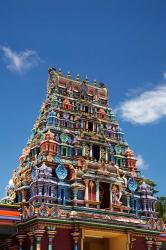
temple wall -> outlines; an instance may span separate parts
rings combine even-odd
[[[145,243],[145,239],[142,237],[135,237],[134,235],[135,240],[136,239],[133,244],[132,250],[147,250],[147,247]]]
[[[53,250],[63,250],[61,249],[69,250],[73,249],[74,242],[73,239],[71,235],[71,230],[69,229],[65,229],[59,228],[57,231],[56,235],[53,241]]]

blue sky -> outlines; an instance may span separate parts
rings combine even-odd
[[[71,70],[74,79],[78,72],[83,80],[87,75],[90,81],[96,79],[105,83],[109,89],[111,107],[116,110],[119,123],[130,145],[138,159],[139,167],[143,170],[143,174],[156,182],[161,195],[166,195],[165,179],[166,175],[166,165],[165,161],[166,151],[166,58],[166,34],[165,30],[166,24],[166,0],[110,0],[58,1],[54,0],[44,1],[24,1],[18,0],[3,2],[0,6],[0,107],[1,122],[0,127],[0,166],[1,170],[0,179],[1,188],[0,197],[4,195],[5,187],[11,177],[13,169],[18,166],[18,159],[27,140],[46,94],[47,67],[52,66],[63,69],[64,74]]]

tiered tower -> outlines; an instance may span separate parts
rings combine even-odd
[[[71,230],[70,234],[73,238],[74,249],[78,249],[81,245],[83,240],[83,228],[84,228],[84,237],[88,239],[91,235],[91,229],[95,230],[98,228],[107,228],[112,234],[121,229],[130,231],[130,237],[134,231],[140,230],[149,236],[151,230],[163,230],[163,223],[157,219],[155,211],[155,204],[156,200],[153,195],[153,189],[147,184],[145,184],[137,169],[136,162],[133,151],[129,147],[119,126],[112,110],[108,105],[108,91],[104,84],[100,83],[98,87],[96,81],[91,86],[87,78],[81,82],[79,76],[73,81],[70,73],[64,78],[60,69],[57,73],[53,68],[49,68],[49,75],[47,87],[47,97],[41,107],[39,116],[36,121],[27,144],[20,157],[20,164],[13,174],[13,185],[9,188],[7,202],[19,203],[21,207],[22,221],[18,226],[18,235],[24,235],[24,239],[34,231],[37,246],[39,246],[43,237],[45,240],[48,236],[49,242],[45,241],[45,245],[52,244],[52,240],[59,225],[64,224]],[[91,243],[87,239],[82,249],[91,249]],[[35,224],[36,219],[41,220],[39,224]],[[133,245],[131,237],[130,238],[130,247]],[[54,247],[59,250],[63,248]],[[115,230],[111,231],[112,226]],[[87,229],[82,226],[86,225]],[[110,244],[114,244],[112,240]]]

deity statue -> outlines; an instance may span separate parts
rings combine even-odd
[[[73,165],[69,165],[69,177],[70,181],[76,179],[77,177],[77,169],[74,168]]]
[[[16,196],[16,192],[14,188],[10,187],[9,188],[7,191],[7,195],[9,198],[10,203],[14,203]]]
[[[122,194],[121,189],[119,185],[115,185],[115,183],[112,187],[112,203],[115,205],[121,205],[120,199],[121,199]]]
[[[53,88],[55,86],[57,79],[57,75],[55,73],[55,68],[51,67],[48,69],[49,77],[47,83],[47,87],[49,92],[50,88]]]
[[[37,166],[36,165],[33,169],[31,174],[32,176],[33,181],[37,180],[39,176],[39,170]]]
[[[17,174],[15,168],[13,171],[12,181],[13,179],[13,184],[16,185],[17,183]]]
[[[49,152],[47,156],[47,161],[52,162],[53,162],[53,156],[51,152]]]

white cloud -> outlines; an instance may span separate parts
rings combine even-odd
[[[139,153],[136,157],[137,161],[137,164],[138,170],[147,170],[149,167],[150,166],[146,163],[145,162],[140,154]]]
[[[9,181],[9,186],[12,186],[13,184],[13,180],[11,178]]]
[[[155,88],[151,90],[143,92],[139,96],[131,98],[130,100],[127,100],[121,103],[117,110],[120,114],[120,115],[123,119],[132,123],[139,124],[145,124],[152,123],[159,120],[160,119],[165,116],[166,116],[166,85],[162,85]]]
[[[41,61],[40,57],[39,56],[36,51],[32,50],[28,50],[22,51],[18,53],[14,51],[10,48],[9,47],[1,46],[1,48],[4,54],[4,58],[7,64],[7,67],[10,71],[19,72],[19,73],[24,72],[32,68],[37,66]]]

